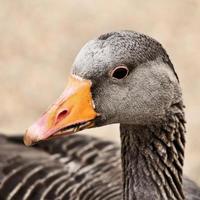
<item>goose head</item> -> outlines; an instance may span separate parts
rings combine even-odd
[[[121,31],[104,34],[99,37],[88,42],[80,51],[75,59],[66,89],[60,97],[27,131],[24,138],[25,144],[30,145],[36,142],[63,135],[67,135],[88,128],[116,123],[124,124],[145,125],[157,123],[165,117],[167,111],[171,105],[181,100],[181,91],[176,73],[170,60],[164,48],[155,40],[145,35],[130,31]]]

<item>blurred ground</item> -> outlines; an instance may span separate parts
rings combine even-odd
[[[200,81],[199,77],[200,71],[199,49],[200,41],[200,1],[198,0],[128,0],[123,1],[119,0],[83,0],[42,0],[27,1],[25,0],[0,0],[0,115],[0,131],[8,133],[21,133],[58,97],[65,85],[67,76],[71,65],[76,54],[84,43],[88,40],[102,33],[114,30],[129,29],[145,33],[152,36],[161,42],[167,50],[174,64],[179,75],[184,92],[184,97],[186,106],[187,128],[188,132],[187,137],[187,149],[185,167],[185,173],[196,180],[200,183],[200,103]],[[94,135],[115,140],[119,140],[118,130],[116,126],[109,126],[104,128],[88,131]]]

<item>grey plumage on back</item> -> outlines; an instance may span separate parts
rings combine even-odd
[[[121,190],[120,156],[119,149],[112,143],[98,140],[94,138],[77,135],[78,136],[71,136],[66,140],[62,138],[47,142],[38,144],[36,149],[27,148],[18,143],[20,138],[16,141],[2,136],[0,138],[0,192],[0,199],[3,200],[39,200],[37,199],[56,200],[66,199],[75,200],[92,200],[97,199],[101,200],[112,199],[120,200]],[[112,176],[113,182],[109,182]]]

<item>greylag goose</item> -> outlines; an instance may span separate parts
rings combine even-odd
[[[108,33],[90,41],[83,47],[75,59],[67,87],[60,97],[27,131],[24,137],[25,145],[35,144],[34,149],[23,146],[20,138],[11,138],[1,135],[0,140],[0,199],[17,200],[41,199],[70,200],[174,200],[200,200],[200,189],[194,182],[183,176],[183,169],[185,138],[185,127],[184,108],[179,80],[172,64],[164,48],[155,40],[145,35],[130,31],[122,31]],[[82,135],[70,135],[81,130],[88,128],[103,126],[114,123],[120,123],[121,149],[114,143],[91,137]],[[69,135],[68,137],[59,137]]]

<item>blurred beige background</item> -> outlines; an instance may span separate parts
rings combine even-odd
[[[129,29],[145,33],[152,36],[161,42],[166,48],[179,75],[184,92],[184,96],[186,108],[187,126],[187,148],[185,166],[185,173],[196,180],[200,183],[200,80],[200,59],[199,55],[200,37],[200,0],[194,0],[113,0],[61,0],[57,1],[53,0],[28,0],[0,0],[0,131],[11,134],[22,133],[59,95],[64,88],[71,65],[75,56],[83,44],[90,39],[97,36],[102,33],[114,30]],[[104,128],[87,131],[94,135],[118,141],[119,139],[118,130],[117,126],[109,126]]]

